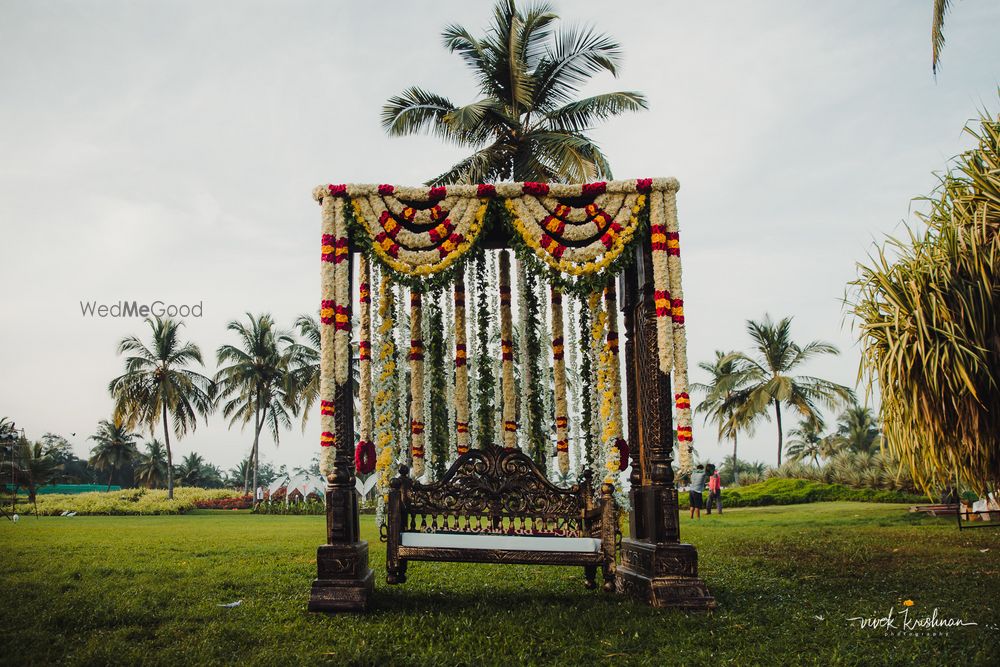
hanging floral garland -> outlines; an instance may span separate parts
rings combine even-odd
[[[410,335],[411,339],[409,354],[411,388],[410,386],[411,401],[410,412],[411,416],[410,429],[411,452],[413,465],[413,474],[418,479],[423,476],[425,468],[424,402],[423,397],[424,392],[423,363],[422,314],[421,293],[413,290],[410,296]]]
[[[588,349],[596,381],[596,391],[590,392],[591,410],[592,421],[589,425],[592,434],[590,442],[592,449],[590,457],[595,476],[600,472],[599,461],[604,449],[604,441],[605,423],[610,412],[610,399],[607,389],[609,385],[609,372],[604,353],[607,324],[607,315],[604,311],[600,292],[596,291],[588,297],[587,307],[589,311],[591,325]]]
[[[453,427],[456,423],[455,373],[445,370],[445,400],[447,412],[447,421],[445,449],[448,461],[453,461],[458,444],[457,429]],[[443,326],[445,334],[445,356],[449,358],[445,363],[449,367],[452,362],[451,355],[455,348],[455,337],[456,331],[455,324],[453,291],[442,289],[440,297],[443,308]],[[458,273],[464,273],[464,269]]]
[[[668,260],[671,251],[679,252],[675,241],[673,249],[668,247],[667,230],[664,206],[664,192],[655,191],[651,194],[650,223],[651,257],[653,272],[655,312],[656,319],[659,367],[662,373],[670,373],[673,365],[673,342],[672,309]]]
[[[328,477],[333,473],[337,446],[335,432],[334,398],[336,386],[343,383],[340,379],[341,364],[346,374],[346,364],[349,357],[349,338],[338,335],[345,319],[349,330],[349,306],[348,281],[346,276],[348,249],[343,212],[343,202],[336,199],[324,199],[322,208],[321,273],[320,337],[321,341],[320,401],[321,405],[320,464],[321,473]],[[345,360],[342,365],[337,359]]]
[[[517,448],[516,394],[514,376],[511,299],[510,253],[505,250],[500,252],[499,263],[500,327],[502,359],[502,400],[503,422],[503,440],[505,448]]]
[[[358,394],[360,411],[359,420],[359,441],[356,447],[356,460],[365,462],[360,472],[367,474],[372,472],[374,467],[369,468],[367,455],[374,451],[372,436],[371,361],[370,274],[368,260],[361,254],[358,265],[359,287],[359,339],[358,348],[360,377]]]
[[[378,380],[378,388],[373,399],[375,414],[375,441],[377,452],[376,468],[378,490],[380,497],[379,507],[384,513],[384,504],[388,501],[389,483],[395,472],[395,462],[398,454],[395,435],[395,404],[396,348],[393,335],[394,323],[394,295],[389,276],[383,276],[380,283],[378,312],[380,321],[377,335],[379,371]]]
[[[606,474],[605,483],[617,484],[617,474],[628,466],[628,446],[623,437],[621,384],[617,320],[618,310],[615,284],[612,280],[604,290],[606,325],[606,336],[601,363],[604,374],[601,412],[604,423],[602,438],[605,448]]]
[[[356,194],[352,193],[354,220],[365,230],[371,249],[380,261],[394,271],[406,276],[428,276],[448,270],[474,246],[483,228],[483,221],[487,208],[486,200],[468,197],[455,200],[453,209],[446,211],[436,205],[429,209],[426,224],[420,224],[415,207],[405,205],[392,194],[395,187],[383,185],[375,193],[367,192],[371,187],[351,186],[360,190]],[[337,186],[330,186],[335,194]]]
[[[592,319],[589,300],[580,304],[578,336],[578,343],[580,359],[579,370],[580,388],[578,393],[581,404],[581,416],[579,428],[581,436],[580,466],[582,470],[589,470],[593,468],[594,432],[592,425],[595,417],[594,398],[597,394],[589,389],[593,387],[594,377],[594,366],[592,357],[591,330]]]
[[[426,335],[424,350],[425,358],[425,396],[424,413],[427,424],[425,431],[429,437],[430,463],[431,478],[436,481],[442,479],[447,468],[448,452],[448,434],[450,430],[448,415],[446,370],[445,363],[450,351],[446,348],[444,332],[445,328],[439,293],[430,293],[423,309]]]
[[[567,405],[566,368],[564,356],[565,350],[564,340],[563,303],[561,290],[553,286],[551,290],[552,344],[553,371],[555,392],[555,417],[557,462],[559,471],[564,474],[568,473],[569,465],[568,409]]]
[[[673,331],[673,386],[675,394],[675,417],[679,454],[679,469],[682,475],[688,473],[692,468],[693,437],[692,430],[692,414],[688,390],[687,345],[683,301],[678,228],[675,191],[664,192],[664,215],[666,226],[666,252],[668,259],[669,291],[671,299],[670,308]]]
[[[618,209],[609,212],[594,204],[588,205],[588,209],[594,211],[594,218],[583,225],[585,231],[575,230],[571,222],[546,215],[538,221],[530,203],[534,197],[526,196],[507,200],[505,204],[512,217],[512,223],[519,236],[538,257],[553,270],[573,276],[580,276],[601,272],[619,257],[626,248],[631,247],[632,239],[639,224],[638,215],[644,204],[645,195],[633,194],[621,198],[622,203]],[[593,236],[587,237],[585,232],[591,232]],[[586,240],[580,242],[576,236]]]
[[[457,435],[457,450],[459,455],[465,454],[469,449],[470,444],[469,421],[469,395],[467,353],[467,331],[465,315],[465,287],[464,272],[458,271],[454,287],[455,356],[455,424]]]

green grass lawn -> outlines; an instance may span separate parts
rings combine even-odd
[[[953,521],[909,515],[904,506],[851,503],[819,503],[809,505],[738,509],[692,522],[682,516],[682,536],[699,547],[701,573],[720,605],[710,615],[656,610],[601,592],[583,590],[580,568],[411,563],[408,584],[390,589],[385,585],[384,552],[369,516],[363,525],[376,573],[376,594],[369,614],[326,616],[306,612],[309,585],[315,574],[315,549],[323,536],[323,517],[285,517],[227,513],[138,517],[23,517],[17,525],[0,520],[0,661],[6,664],[265,663],[272,665],[336,664],[688,664],[996,664],[1000,645],[1000,530],[958,531]],[[847,618],[883,616],[911,598],[910,616],[955,616],[980,624],[931,634],[892,636],[851,624]],[[216,604],[244,600],[232,610]]]

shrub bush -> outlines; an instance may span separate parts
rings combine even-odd
[[[283,500],[266,500],[256,505],[253,509],[253,513],[259,514],[282,515],[321,515],[325,514],[325,503],[310,496],[310,498],[303,502],[292,502],[286,505]]]
[[[867,488],[852,488],[839,484],[830,484],[813,480],[773,477],[765,481],[749,485],[723,489],[723,507],[740,507],[795,504],[828,501],[843,501],[905,503],[914,503],[927,502],[927,497],[919,495],[891,490],[882,490]],[[681,507],[689,508],[687,492],[681,492],[679,498]]]
[[[91,492],[79,494],[55,494],[39,495],[36,500],[39,515],[59,515],[65,512],[75,512],[79,515],[144,515],[179,514],[195,509],[198,502],[230,498],[239,498],[242,494],[236,491],[224,489],[206,489],[194,487],[175,487],[173,500],[167,500],[167,491],[163,489],[132,488],[108,492]],[[22,511],[29,511],[25,496],[20,496],[18,504]]]

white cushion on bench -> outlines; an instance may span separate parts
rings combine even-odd
[[[601,545],[601,539],[578,537],[528,536],[508,535],[435,533],[401,532],[401,546],[414,547],[428,547],[470,549],[498,549],[514,551],[530,551],[599,553]]]

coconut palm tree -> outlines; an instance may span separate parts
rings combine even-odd
[[[238,488],[242,485],[243,492],[248,493],[249,481],[252,471],[252,464],[251,459],[248,455],[235,467],[229,470],[226,476],[226,480],[228,485],[234,488]]]
[[[825,354],[839,354],[837,348],[827,342],[813,341],[801,346],[791,340],[791,317],[775,322],[767,314],[762,322],[747,320],[747,330],[753,342],[753,357],[742,353],[735,356],[746,364],[746,399],[736,412],[739,419],[748,419],[750,415],[763,413],[773,406],[778,432],[777,462],[780,467],[783,447],[782,405],[795,410],[805,419],[818,419],[818,404],[833,407],[844,401],[853,400],[854,394],[848,387],[815,377],[790,375],[792,371],[811,358]]]
[[[28,499],[30,503],[35,504],[38,487],[54,482],[62,467],[57,461],[46,453],[43,443],[39,442],[32,443],[22,436],[12,446],[12,454],[11,458],[0,463],[0,472],[6,480],[12,480],[15,494],[18,487],[25,487],[28,491]]]
[[[319,324],[315,317],[308,315],[301,315],[296,319],[295,326],[303,340],[294,342],[289,351],[292,357],[286,383],[287,390],[294,394],[294,399],[302,416],[302,424],[304,429],[313,406],[319,398],[320,379],[320,355],[321,345]],[[356,347],[353,351],[355,363],[351,364],[351,377],[352,389],[355,405],[355,417],[356,427],[360,416],[359,392],[360,388],[360,372]]]
[[[198,416],[206,417],[214,408],[214,385],[209,378],[189,368],[193,364],[203,365],[201,352],[197,345],[180,340],[179,331],[182,323],[157,317],[146,320],[152,331],[152,345],[148,347],[136,337],[130,336],[121,340],[118,347],[119,354],[127,354],[124,374],[111,381],[109,389],[116,402],[115,415],[122,418],[129,429],[140,424],[147,426],[151,433],[162,420],[167,456],[167,480],[168,498],[173,498],[173,469],[169,425],[172,418],[174,434],[179,438],[196,429]]]
[[[320,384],[320,359],[321,339],[320,326],[316,318],[310,315],[300,315],[295,322],[295,326],[303,340],[294,343],[295,363],[290,372],[290,378],[297,390],[297,400],[302,413],[302,422],[304,428],[312,408],[319,398]]]
[[[590,28],[554,30],[557,17],[548,3],[540,2],[521,11],[513,0],[500,0],[495,4],[493,20],[485,35],[477,37],[460,25],[450,25],[442,32],[445,48],[458,55],[471,70],[478,88],[476,101],[458,107],[447,98],[415,86],[388,100],[382,111],[382,124],[391,137],[426,132],[473,151],[473,153],[428,183],[433,184],[474,183],[510,179],[517,181],[585,181],[611,177],[611,169],[602,151],[586,134],[596,123],[621,114],[647,108],[645,97],[636,92],[615,92],[574,99],[593,75],[604,72],[617,76],[622,50],[615,40]]]
[[[842,447],[854,452],[867,453],[872,453],[878,450],[881,444],[881,436],[877,419],[871,409],[855,403],[839,415],[837,428],[834,438],[838,446]]]
[[[790,459],[797,462],[811,458],[814,466],[819,467],[819,459],[827,450],[824,444],[824,437],[822,433],[825,426],[822,419],[817,416],[816,418],[808,418],[800,420],[798,427],[789,431],[790,438],[787,445],[786,453]]]
[[[193,487],[211,488],[221,486],[222,482],[221,472],[217,467],[210,464],[206,461],[195,451],[183,458],[177,469],[177,477],[182,485]]]
[[[231,321],[226,329],[238,335],[239,345],[221,345],[216,352],[220,367],[215,376],[220,400],[226,400],[221,409],[231,425],[253,423],[254,435],[251,451],[252,467],[252,489],[257,489],[259,462],[259,440],[262,431],[266,425],[277,446],[281,427],[291,426],[290,415],[297,414],[296,397],[298,393],[291,382],[291,375],[296,357],[296,349],[291,335],[277,329],[270,314],[253,315],[246,312],[247,322]]]
[[[745,362],[734,352],[728,353],[716,350],[714,362],[699,362],[699,368],[709,374],[710,380],[707,384],[693,383],[691,389],[705,393],[705,399],[697,405],[695,412],[704,414],[704,420],[706,424],[710,421],[717,426],[719,439],[731,439],[733,447],[732,459],[737,461],[737,443],[739,431],[744,431],[752,435],[757,418],[761,416],[768,418],[767,414],[753,413],[738,410],[748,398],[747,386],[749,378]],[[738,468],[733,468],[733,483],[738,481]]]
[[[97,443],[91,451],[90,465],[99,470],[109,470],[107,490],[110,491],[112,480],[116,469],[120,468],[122,464],[130,462],[140,456],[136,447],[136,434],[130,432],[125,426],[122,418],[114,418],[110,420],[103,420],[99,422],[97,432],[88,438]]]
[[[135,482],[149,488],[157,488],[167,482],[167,461],[165,448],[161,442],[152,438],[146,445],[146,452],[140,453],[134,469]]]

